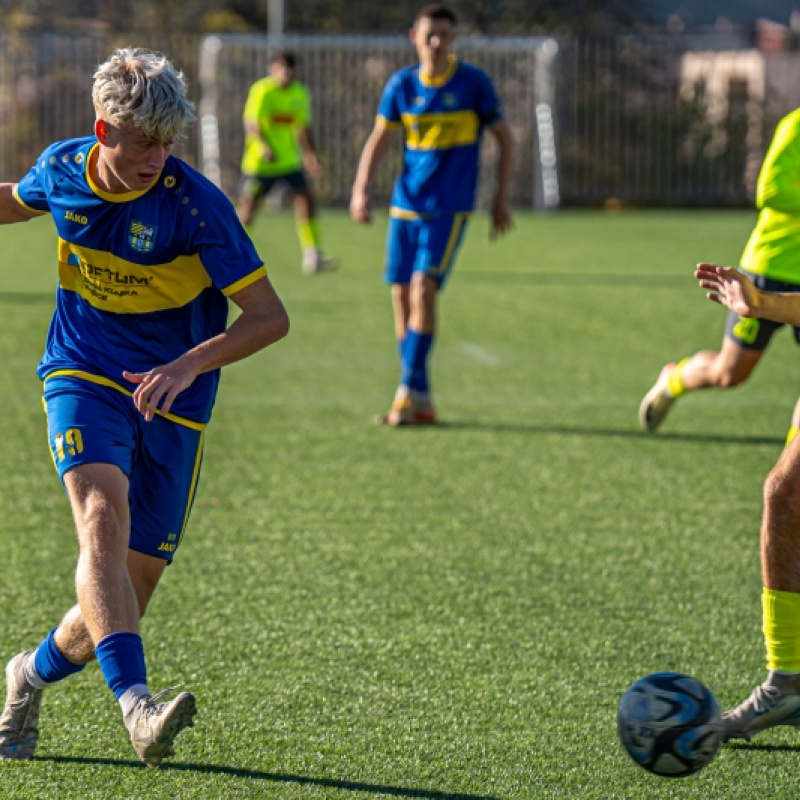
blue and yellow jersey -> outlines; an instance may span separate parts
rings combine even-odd
[[[46,149],[15,189],[15,198],[28,209],[52,215],[58,236],[58,285],[55,308],[37,375],[70,374],[130,392],[137,388],[123,379],[121,371],[143,372],[172,361],[200,343],[223,332],[227,326],[227,297],[267,274],[230,201],[212,183],[176,157],[169,157],[160,175],[148,189],[121,194],[106,193],[92,181],[86,165],[97,156],[98,143],[93,137],[59,142]],[[209,420],[220,376],[218,370],[200,375],[176,400],[170,415],[202,424]]]
[[[761,167],[756,188],[756,204],[759,211],[759,217],[745,248],[740,262],[741,266],[750,272],[781,281],[800,285],[800,108],[783,118],[778,125]]]
[[[484,127],[498,121],[502,116],[500,102],[489,77],[480,69],[451,57],[449,68],[442,77],[432,80],[422,73],[419,65],[402,69],[389,78],[380,101],[377,117],[378,123],[388,128],[402,127],[404,135],[403,165],[394,186],[391,202],[391,215],[401,217],[412,217],[422,214],[471,212],[474,208],[478,177],[480,141]]]

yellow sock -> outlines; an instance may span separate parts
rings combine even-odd
[[[763,629],[767,654],[767,669],[791,672],[800,672],[800,593],[779,591],[764,587],[762,595]]]
[[[682,369],[689,360],[689,356],[680,361],[672,370],[669,374],[667,384],[667,390],[672,397],[677,398],[687,391],[683,384],[682,375]]]
[[[309,219],[305,220],[297,219],[296,226],[299,240],[303,252],[319,248],[319,238],[318,227],[315,219]]]
[[[789,430],[785,443],[785,446],[788,446],[800,431],[800,428],[795,426],[791,426]]]

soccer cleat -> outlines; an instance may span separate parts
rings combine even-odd
[[[314,250],[304,255],[302,262],[302,269],[305,274],[311,275],[334,270],[338,268],[338,263],[336,259],[330,256],[325,255],[322,251]]]
[[[748,698],[735,708],[724,713],[722,717],[725,730],[724,742],[733,739],[749,739],[756,734],[768,728],[780,725],[800,726],[800,675],[787,675],[770,672],[767,681],[756,688]]]
[[[169,702],[159,703],[158,699],[174,689],[169,688],[152,697],[143,697],[130,713],[129,729],[133,746],[141,760],[150,768],[156,768],[164,758],[174,755],[173,743],[175,738],[184,728],[194,726],[193,718],[196,713],[195,697],[190,692],[182,692]]]
[[[676,365],[671,362],[663,367],[655,384],[646,394],[639,407],[639,422],[641,427],[648,432],[654,432],[663,421],[676,399],[668,393],[668,383],[669,375]]]
[[[421,403],[413,401],[411,397],[407,395],[395,399],[390,410],[387,414],[377,415],[374,419],[375,424],[393,427],[429,425],[436,423],[436,411],[430,403]]]
[[[6,666],[6,675],[7,693],[5,706],[0,717],[0,759],[29,759],[33,754],[38,740],[38,722],[42,691],[32,686],[27,680],[24,673],[25,662],[33,651],[26,651],[13,657]]]

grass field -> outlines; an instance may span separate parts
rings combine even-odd
[[[725,312],[705,300],[690,274],[699,259],[735,264],[755,217],[745,212],[567,212],[549,216],[518,214],[514,234],[490,246],[485,217],[477,217],[441,304],[441,331],[432,361],[441,426],[417,430],[384,430],[369,423],[390,401],[397,375],[388,293],[380,278],[385,217],[365,229],[334,213],[322,218],[326,244],[344,263],[338,274],[303,277],[291,218],[284,213],[261,217],[253,234],[292,318],[287,340],[225,371],[193,518],[175,561],[156,594],[143,625],[152,688],[181,684],[198,695],[198,724],[178,740],[178,756],[153,773],[138,763],[96,665],[46,694],[38,756],[28,763],[0,763],[0,799],[205,798],[507,800],[550,798],[797,798],[800,737],[780,728],[747,743],[725,746],[711,767],[683,781],[656,778],[634,766],[617,741],[614,712],[625,686],[650,671],[675,669],[703,679],[726,707],[741,700],[763,676],[757,547],[762,480],[780,452],[800,385],[799,353],[782,332],[750,383],[733,391],[695,394],[681,401],[656,437],[638,431],[637,404],[665,362],[720,343]],[[2,229],[0,359],[3,365],[0,464],[0,659],[37,644],[73,600],[74,539],[68,507],[49,460],[35,370],[52,305],[55,242],[49,219]]]

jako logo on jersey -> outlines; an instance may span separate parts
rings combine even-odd
[[[66,211],[65,216],[66,220],[75,222],[84,225],[88,225],[88,217],[84,216],[71,211]]]
[[[157,228],[153,225],[149,225],[136,221],[132,221],[130,229],[129,243],[133,249],[139,252],[148,252],[152,250],[154,243]]]

